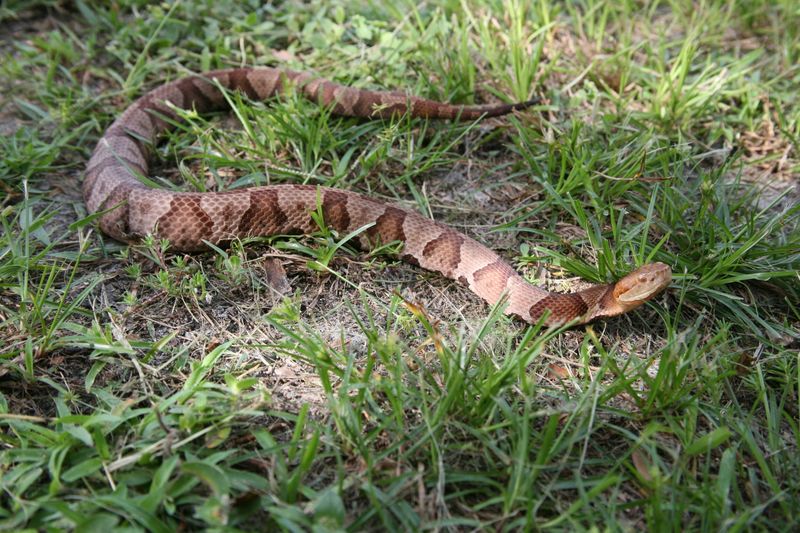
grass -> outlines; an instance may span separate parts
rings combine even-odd
[[[800,411],[800,203],[798,199],[800,12],[790,0],[722,2],[431,2],[423,4],[287,3],[254,7],[238,2],[153,4],[128,0],[112,3],[0,2],[0,154],[0,528],[17,530],[110,529],[169,531],[179,528],[326,530],[429,529],[792,530],[798,528]],[[391,250],[369,255],[356,252],[323,222],[312,237],[256,239],[202,254],[177,254],[152,239],[129,248],[96,231],[80,197],[81,172],[101,131],[137,96],[166,79],[213,68],[265,64],[308,70],[355,86],[395,90],[462,103],[543,99],[532,111],[480,123],[435,123],[405,118],[370,122],[339,118],[293,94],[266,104],[231,95],[232,115],[198,116],[192,113],[159,145],[151,178],[158,187],[211,191],[278,182],[320,183],[365,192],[444,220],[504,254],[534,283],[559,291],[613,279],[648,261],[666,261],[676,273],[669,293],[634,314],[570,330],[531,328],[489,309],[462,287],[392,259]]]

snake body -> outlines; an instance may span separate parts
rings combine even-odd
[[[148,175],[148,158],[158,136],[178,120],[174,108],[193,109],[201,113],[226,108],[225,94],[219,87],[243,93],[252,99],[269,99],[292,85],[305,96],[331,108],[334,114],[367,118],[409,114],[414,117],[469,120],[505,114],[530,104],[458,106],[395,93],[362,90],[344,86],[305,73],[271,68],[240,68],[205,72],[162,85],[135,101],[106,131],[100,139],[87,166],[82,190],[89,213],[102,212],[98,219],[101,230],[116,239],[132,243],[149,234],[168,239],[174,251],[204,250],[206,242],[219,243],[244,237],[312,233],[320,228],[310,214],[321,208],[325,224],[342,235],[366,227],[356,238],[363,249],[399,241],[402,245],[400,259],[466,284],[473,292],[492,305],[507,297],[505,312],[533,324],[543,318],[546,324],[580,323],[625,312],[654,297],[670,283],[672,273],[666,264],[649,263],[618,281],[567,294],[551,293],[528,283],[496,253],[463,234],[414,212],[350,191],[307,185],[283,184],[220,192],[193,193],[173,192],[151,188],[136,177]]]

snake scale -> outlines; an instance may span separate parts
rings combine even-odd
[[[193,251],[205,248],[206,242],[219,243],[245,237],[312,233],[319,227],[310,214],[321,208],[326,226],[343,234],[368,226],[356,239],[363,249],[399,241],[402,245],[400,259],[466,284],[471,290],[491,305],[507,297],[505,312],[533,324],[543,318],[546,324],[582,323],[627,312],[659,294],[671,281],[671,269],[663,263],[649,263],[612,284],[594,285],[582,291],[564,294],[548,292],[527,282],[495,252],[446,225],[431,220],[418,213],[350,191],[308,185],[282,184],[219,192],[173,192],[151,188],[136,177],[148,175],[148,159],[158,136],[179,119],[173,108],[194,109],[199,113],[226,108],[225,93],[218,87],[241,92],[251,99],[267,100],[293,86],[306,97],[331,108],[334,114],[376,119],[402,113],[421,118],[470,120],[502,115],[530,104],[458,106],[391,92],[378,92],[348,87],[301,72],[269,68],[233,68],[184,77],[156,88],[137,100],[103,133],[84,172],[83,194],[89,213],[99,213],[100,229],[117,240],[133,243],[149,233],[169,240],[174,251]]]

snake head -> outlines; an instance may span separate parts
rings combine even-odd
[[[671,268],[667,264],[657,262],[644,265],[630,274],[619,280],[614,286],[613,295],[618,304],[627,310],[638,306],[657,295],[670,284],[672,277]]]

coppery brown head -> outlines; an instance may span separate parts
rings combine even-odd
[[[630,274],[621,279],[614,285],[613,294],[614,299],[623,312],[633,309],[656,296],[670,284],[672,277],[672,270],[667,264],[657,262],[644,265]]]

